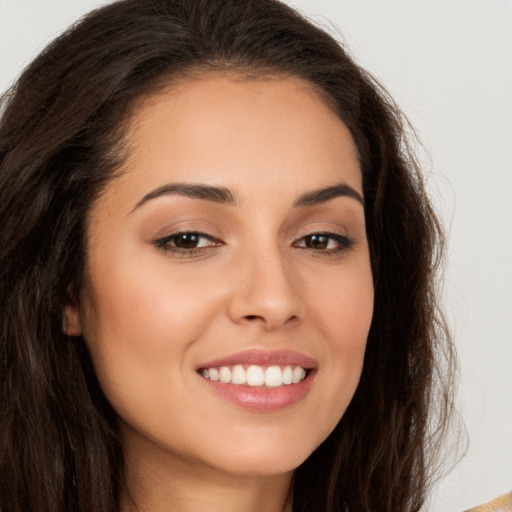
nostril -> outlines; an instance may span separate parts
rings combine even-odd
[[[251,314],[252,315],[246,315],[243,317],[245,321],[252,322],[260,321],[266,324],[272,323],[264,316]],[[297,320],[299,318],[295,315],[291,315],[284,323],[288,324]]]

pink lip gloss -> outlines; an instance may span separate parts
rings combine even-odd
[[[304,399],[308,393],[316,373],[317,366],[314,360],[302,354],[289,350],[264,351],[260,350],[249,350],[204,363],[197,370],[201,377],[214,393],[235,404],[246,409],[263,412],[277,411],[292,405]],[[237,379],[234,375],[233,368],[237,368]],[[268,368],[273,376],[269,378]]]

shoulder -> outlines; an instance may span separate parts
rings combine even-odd
[[[512,492],[502,496],[488,503],[470,509],[465,512],[512,512]]]

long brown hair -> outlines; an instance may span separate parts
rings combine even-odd
[[[329,438],[296,470],[293,485],[294,511],[406,512],[419,510],[426,498],[436,454],[451,408],[450,374],[453,369],[453,350],[436,300],[435,273],[441,257],[442,233],[427,197],[415,159],[408,149],[402,116],[384,90],[351,59],[340,43],[277,0],[123,0],[94,11],[53,42],[25,71],[3,98],[0,131],[0,435],[0,509],[4,512],[118,512],[123,466],[116,416],[100,390],[83,339],[66,337],[62,331],[62,310],[72,290],[80,291],[87,247],[86,222],[89,208],[122,163],[126,123],[134,107],[144,98],[179,78],[213,69],[236,71],[248,77],[275,74],[298,76],[312,83],[351,131],[358,148],[363,176],[365,211],[375,289],[375,308],[360,384],[347,411]]]

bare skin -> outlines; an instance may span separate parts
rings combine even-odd
[[[69,305],[65,311],[68,332],[84,334],[102,389],[121,419],[126,465],[124,511],[179,512],[291,512],[290,487],[294,471],[331,432],[344,413],[359,382],[373,307],[373,286],[366,235],[361,174],[356,149],[349,131],[306,82],[288,77],[246,81],[214,74],[179,85],[144,102],[135,113],[127,138],[130,151],[121,176],[112,181],[92,209],[89,221],[89,254],[86,281],[78,306]],[[214,381],[215,371],[225,367],[229,377],[238,365],[248,376],[251,364],[266,377],[269,366],[277,367],[278,379],[286,379],[287,366],[298,372],[297,382],[255,384]]]

